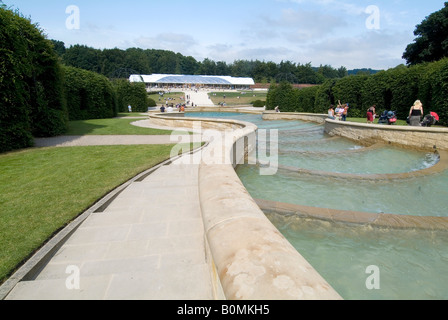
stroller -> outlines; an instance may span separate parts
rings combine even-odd
[[[439,121],[439,117],[436,113],[432,112],[431,113],[431,114],[425,116],[425,117],[421,123],[421,126],[424,127],[430,127],[434,125]]]
[[[379,124],[385,124],[392,125],[396,124],[397,120],[397,116],[395,111],[387,111],[387,110],[383,112],[379,119]]]

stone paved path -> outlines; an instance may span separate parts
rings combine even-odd
[[[7,296],[6,300],[143,300],[211,300],[215,298],[206,251],[205,237],[198,191],[198,166],[184,159],[192,155],[185,155],[181,164],[182,158],[167,165],[161,167],[143,180],[132,183],[109,205],[105,211],[91,214],[53,256],[36,277],[19,282]],[[49,139],[37,139],[37,146],[62,146],[170,143],[170,136],[88,136],[84,137],[61,137]]]

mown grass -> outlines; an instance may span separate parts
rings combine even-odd
[[[169,158],[173,145],[155,145],[153,146],[111,146],[89,147],[57,148],[29,149],[0,155],[0,284],[6,280],[20,264],[28,258],[58,231],[115,188],[148,169]]]
[[[347,118],[347,121],[361,123],[367,123],[367,119],[365,118]],[[399,126],[408,126],[407,122],[404,120],[398,120],[396,125]],[[379,124],[379,118],[375,119],[374,124]],[[444,128],[444,127],[439,125],[435,125],[434,128]]]
[[[149,95],[149,98],[153,99],[159,106],[165,104],[167,100],[171,105],[171,103],[175,105],[180,103],[181,104],[185,103],[185,93],[181,92],[172,92],[168,93],[164,93],[163,97],[161,96],[157,93],[153,93]]]
[[[363,123],[367,123],[367,118],[347,118],[347,121],[352,122]],[[408,125],[406,121],[402,120],[398,120],[396,124],[396,125],[401,126],[406,126]],[[375,119],[374,124],[379,124],[379,118]]]
[[[73,121],[69,122],[69,128],[67,135],[73,136],[84,135],[171,135],[172,131],[154,129],[137,127],[130,124],[139,120],[137,119],[129,119],[113,118],[111,119],[102,119],[79,121]]]
[[[210,97],[214,104],[226,103],[227,106],[250,105],[255,101],[258,100],[266,101],[267,96],[267,92],[261,92],[243,91],[241,92],[214,92],[209,94]]]

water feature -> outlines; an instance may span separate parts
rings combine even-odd
[[[381,145],[366,148],[346,139],[329,137],[324,132],[322,126],[300,121],[263,121],[260,115],[240,114],[190,114],[188,115],[237,119],[254,123],[261,129],[279,129],[279,150],[280,168],[275,176],[261,176],[257,166],[242,165],[237,168],[237,173],[253,198],[323,208],[404,215],[448,217],[448,171],[426,176],[414,176],[393,180],[362,180],[326,175],[325,172],[355,174],[385,174],[414,172],[436,165],[439,160],[436,154]],[[345,299],[448,299],[448,273],[446,268],[448,261],[448,232],[411,229],[379,228],[305,218],[292,214],[267,212],[268,217],[293,245]],[[381,273],[380,288],[369,290],[366,285],[369,275],[366,271],[369,266],[376,266]],[[311,172],[302,172],[298,169],[307,169]]]

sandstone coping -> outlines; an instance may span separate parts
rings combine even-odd
[[[265,111],[263,114],[263,120],[299,120],[313,122],[325,125],[325,132],[331,136],[337,136],[344,137],[364,145],[370,145],[381,142],[393,145],[397,145],[410,148],[428,150],[433,149],[448,150],[448,128],[426,127],[394,126],[339,121],[329,119],[327,114],[297,113],[277,113],[274,111]]]
[[[440,158],[437,164],[433,166],[420,170],[410,172],[390,174],[359,174],[328,172],[313,170],[304,169],[290,166],[286,166],[280,165],[279,168],[280,171],[286,171],[292,173],[296,173],[302,175],[307,174],[307,175],[346,179],[357,180],[370,180],[374,181],[389,180],[402,180],[425,176],[438,174],[443,172],[448,169],[448,151],[438,151]],[[360,152],[357,149],[356,152]],[[350,150],[348,153],[352,153]],[[379,145],[374,146],[378,147]]]
[[[278,113],[274,111],[267,111],[263,112],[263,120],[299,120],[319,123],[324,124],[326,119],[328,119],[328,115],[322,114],[305,113],[283,112]]]
[[[264,108],[244,107],[193,107],[195,108],[191,108],[187,109],[187,113],[204,112],[235,112],[240,113],[257,114],[261,114],[265,111]]]
[[[433,149],[448,150],[448,128],[397,126],[380,125],[335,121],[337,120],[326,119],[325,124],[325,132],[331,136],[340,136],[366,144],[370,144],[380,142],[407,147],[426,150]]]
[[[310,218],[339,223],[361,225],[379,228],[398,229],[416,229],[420,230],[445,231],[448,229],[448,217],[416,216],[391,214],[381,213],[382,214],[340,210],[324,208],[311,207],[287,203],[283,203],[261,199],[256,199],[257,203],[262,210],[267,213],[271,213],[291,215],[301,218]]]
[[[223,144],[219,139],[213,140],[202,155],[199,171],[199,193],[205,231],[213,266],[212,274],[218,274],[226,299],[234,300],[341,300],[342,298],[286,239],[269,220],[248,192],[234,170],[234,166],[254,148],[256,141],[252,138],[258,129],[254,124],[234,120],[181,118],[165,114],[155,114],[150,116],[151,122],[172,127],[192,128],[199,123],[204,127],[225,132],[225,139],[232,142]],[[209,152],[208,150],[222,150],[223,152]],[[243,142],[244,148],[238,147]]]

